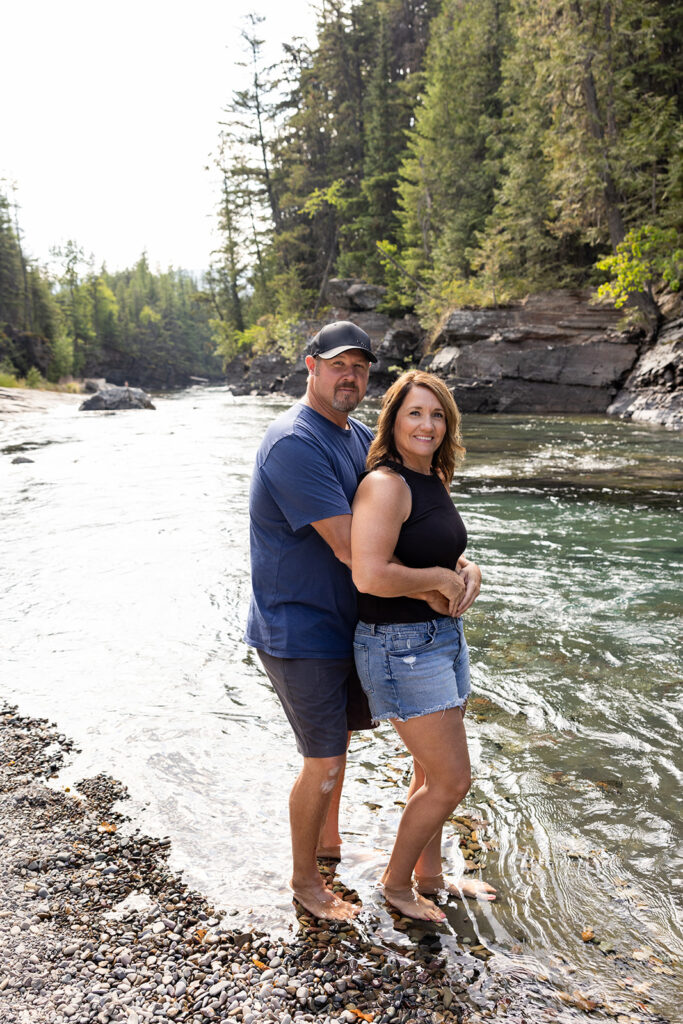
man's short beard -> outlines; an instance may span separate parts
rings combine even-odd
[[[332,400],[331,407],[337,411],[346,413],[352,411],[357,407],[361,400],[360,392],[356,389],[354,395],[346,394],[343,396],[339,396],[335,393]]]

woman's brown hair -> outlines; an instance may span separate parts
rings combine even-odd
[[[432,460],[432,470],[441,476],[447,486],[451,483],[457,461],[463,458],[465,453],[460,430],[461,416],[451,392],[441,379],[432,374],[417,370],[411,370],[401,375],[389,388],[385,394],[377,426],[376,436],[369,449],[366,464],[370,471],[388,460],[402,463],[402,459],[395,446],[394,428],[398,412],[411,389],[416,386],[426,387],[434,394],[443,408],[446,420],[446,433]]]

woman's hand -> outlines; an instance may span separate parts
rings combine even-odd
[[[457,573],[447,569],[443,569],[444,578],[439,583],[435,589],[441,594],[448,603],[448,610],[446,614],[455,617],[461,614],[459,610],[465,599],[467,591],[466,584],[463,576]]]
[[[458,570],[460,577],[465,583],[464,595],[455,613],[458,617],[470,608],[480,593],[482,574],[477,564],[461,557],[458,563]]]

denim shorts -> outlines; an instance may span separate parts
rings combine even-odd
[[[427,622],[400,624],[369,624],[361,621],[357,624],[354,640],[354,653],[358,674],[368,699],[373,720],[395,719],[402,721],[455,707],[463,707],[470,691],[469,655],[461,618],[438,617]]]

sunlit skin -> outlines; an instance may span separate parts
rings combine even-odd
[[[441,874],[441,832],[444,821],[468,793],[470,782],[470,765],[461,707],[452,708],[392,723],[414,759],[414,775],[390,860],[381,880],[385,899],[407,917],[437,922],[446,920],[443,911],[426,896],[440,893],[491,900],[496,890],[479,880],[464,880],[459,884]],[[398,534],[412,507],[405,486],[393,472],[381,469],[365,477],[354,499],[352,529],[352,568],[358,588],[367,592],[392,597],[392,582],[402,570],[392,565],[391,554],[395,549]],[[393,425],[393,443],[405,467],[429,476],[434,458],[447,433],[446,413],[438,397],[427,387],[415,385],[405,395]],[[456,614],[460,593],[454,595],[445,614]],[[435,580],[437,586],[447,586],[449,576],[442,582]]]
[[[417,385],[410,389],[397,413],[394,429],[394,443],[406,467],[425,474],[430,474],[433,456],[443,441],[447,429],[445,412],[438,398],[429,388]]]
[[[365,395],[368,383],[370,364],[366,354],[360,349],[350,349],[330,359],[306,357],[306,365],[309,372],[307,391],[303,401],[316,411],[342,428],[346,428],[348,416],[359,404]]]
[[[329,853],[339,857],[341,840],[338,829],[338,813],[346,755],[333,758],[304,758],[303,768],[290,794],[290,813],[293,859],[293,872],[290,884],[295,899],[317,918],[337,921],[350,920],[361,909],[341,899],[325,885],[318,869],[316,851],[321,855]],[[351,349],[329,359],[305,357],[309,375],[306,394],[302,401],[327,419],[344,429],[348,428],[348,416],[358,405],[366,393],[370,364],[366,354],[361,349]],[[350,515],[341,515],[312,524],[344,564],[350,562]]]

